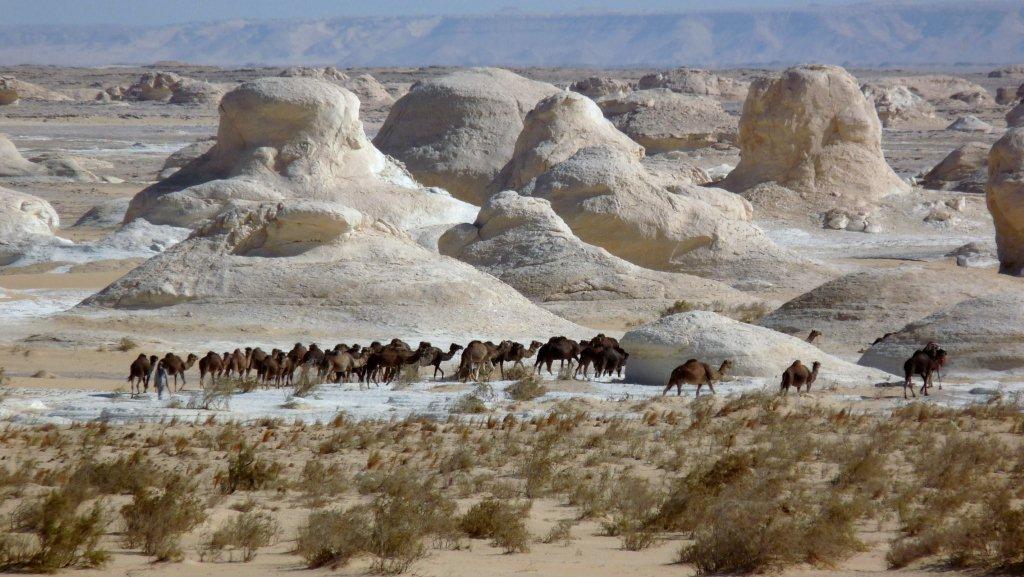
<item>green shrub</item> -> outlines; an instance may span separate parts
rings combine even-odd
[[[245,512],[230,520],[214,532],[210,539],[205,546],[205,550],[211,557],[216,559],[220,557],[225,550],[229,552],[229,561],[234,561],[233,552],[238,551],[242,562],[251,562],[256,556],[257,550],[270,544],[279,531],[279,527],[276,521],[269,515],[264,513]]]
[[[155,557],[160,561],[180,560],[182,556],[180,545],[180,537],[202,523],[205,518],[205,514],[202,502],[196,494],[196,486],[181,475],[172,474],[162,490],[151,488],[144,488],[135,493],[131,502],[122,507],[121,511],[125,524],[125,539],[127,548],[141,548],[144,554]]]
[[[268,462],[257,458],[254,448],[243,442],[234,453],[228,457],[228,467],[216,480],[222,493],[229,494],[239,490],[259,490],[269,487],[278,480],[281,470],[281,465],[276,462]]]
[[[37,501],[31,502],[19,508],[15,516],[15,526],[22,533],[5,533],[0,536],[0,569],[50,573],[62,568],[79,567],[100,567],[109,560],[109,554],[98,546],[109,520],[106,512],[100,502],[83,508],[80,504],[84,496],[82,489],[67,485],[61,488],[53,490]]]

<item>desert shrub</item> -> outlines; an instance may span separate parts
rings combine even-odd
[[[225,550],[229,553],[229,561],[234,561],[233,553],[237,550],[240,554],[239,559],[244,562],[251,562],[256,556],[257,549],[270,545],[280,528],[277,523],[270,515],[263,513],[248,512],[241,514],[227,522],[215,531],[204,546],[204,555],[214,559],[219,559]]]
[[[6,368],[1,366],[0,367],[0,387],[7,387],[10,383],[10,377],[6,373]]]
[[[708,514],[707,510],[714,498],[729,485],[750,477],[754,473],[755,459],[751,452],[727,453],[711,463],[700,463],[689,473],[675,482],[671,488],[669,494],[652,518],[649,524],[662,529],[685,531],[692,531],[703,525]]]
[[[518,504],[492,498],[488,498],[472,506],[459,520],[459,528],[470,537],[479,539],[490,538],[494,546],[502,548],[507,553],[528,552],[531,537],[525,525],[525,518],[529,515],[530,501]]]
[[[135,341],[128,337],[122,337],[118,342],[116,347],[118,351],[127,352],[132,350],[138,348],[138,344]]]
[[[277,481],[281,471],[281,465],[276,462],[268,462],[257,457],[254,448],[243,442],[234,453],[228,457],[228,466],[225,472],[218,475],[216,481],[222,493],[229,494],[239,490],[260,490],[268,487]]]
[[[368,506],[355,506],[346,511],[329,510],[313,512],[299,529],[296,544],[296,551],[306,562],[308,567],[313,568],[326,566],[337,568],[345,565],[355,556],[369,549],[369,536],[373,528]]]
[[[407,364],[402,366],[399,372],[396,384],[396,388],[405,388],[420,381],[420,368],[418,364]]]
[[[478,414],[485,413],[489,411],[484,401],[478,396],[472,393],[469,393],[458,398],[452,405],[450,412],[458,414]]]
[[[191,410],[206,410],[225,411],[230,409],[230,401],[236,390],[237,383],[235,379],[223,378],[218,380],[211,379],[205,384],[202,390],[191,393],[185,407]]]
[[[623,549],[633,551],[640,551],[654,544],[656,537],[651,521],[662,500],[661,494],[655,490],[648,480],[627,475],[619,478],[612,488],[610,499],[612,512],[611,519],[602,524],[607,535],[620,537]]]
[[[292,396],[306,398],[312,395],[315,391],[317,387],[317,384],[314,380],[310,378],[308,372],[303,372],[300,377],[294,382]]]
[[[476,460],[474,453],[468,447],[459,447],[441,460],[439,467],[439,472],[443,474],[448,474],[460,471],[469,471],[474,467]]]
[[[78,486],[91,488],[102,494],[131,494],[146,487],[162,485],[166,473],[149,459],[143,451],[138,450],[127,456],[121,456],[111,461],[95,461],[87,457],[81,461],[70,475],[69,483]]]
[[[80,505],[84,495],[81,489],[68,485],[49,492],[46,496],[21,506],[15,516],[15,527],[20,533],[0,533],[0,569],[37,572],[55,572],[59,569],[73,567],[100,567],[109,560],[109,554],[99,547],[99,542],[109,522],[108,516],[100,502],[84,507]]]
[[[348,481],[338,465],[332,465],[328,467],[316,459],[310,459],[305,463],[298,482],[296,488],[303,492],[307,498],[318,502],[328,497],[333,497],[345,493],[348,488]]]
[[[526,497],[531,499],[546,495],[550,490],[555,471],[555,458],[549,446],[538,445],[533,451],[526,454],[522,459],[518,467],[518,476],[522,477],[525,481],[523,490]]]
[[[568,504],[578,508],[578,519],[587,519],[604,516],[610,508],[611,480],[610,470],[605,469],[596,479],[576,479],[568,496]]]
[[[516,381],[505,389],[506,394],[513,400],[518,401],[527,401],[535,399],[542,396],[548,392],[547,388],[543,385],[540,379],[536,374],[531,374]]]
[[[549,531],[541,541],[546,544],[561,543],[567,547],[574,538],[571,531],[574,525],[574,521],[570,519],[562,519],[557,522]]]
[[[343,565],[358,553],[369,553],[375,557],[371,568],[374,572],[389,574],[402,573],[425,554],[424,538],[432,535],[439,541],[453,541],[457,528],[454,522],[455,504],[434,487],[430,480],[423,480],[414,470],[398,469],[380,480],[378,493],[371,503],[352,507],[346,511],[314,512],[300,529],[297,550],[311,567]]]
[[[196,494],[196,486],[180,474],[172,474],[165,483],[163,489],[146,488],[136,492],[131,502],[122,507],[121,511],[125,524],[125,539],[127,548],[141,548],[144,554],[155,557],[161,561],[181,559],[180,537],[203,522],[205,514],[202,502]]]

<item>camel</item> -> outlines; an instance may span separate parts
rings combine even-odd
[[[935,343],[929,343],[924,349],[918,350],[904,363],[905,379],[903,385],[904,398],[907,398],[907,388],[916,399],[912,383],[913,374],[919,375],[923,380],[921,391],[922,395],[928,396],[927,388],[931,386],[933,372],[937,373],[944,365],[947,359],[947,353]]]
[[[471,377],[475,380],[479,381],[481,366],[488,365],[492,368],[488,369],[493,371],[493,364],[495,359],[506,354],[512,345],[511,341],[503,341],[499,346],[490,341],[484,342],[473,340],[463,349],[458,373],[464,383]]]
[[[257,379],[262,380],[263,375],[262,368],[268,354],[257,346],[255,349],[247,349],[247,354],[248,362],[245,371],[246,378],[248,378],[251,370],[255,369],[257,373]]]
[[[364,350],[354,354],[351,350],[333,350],[325,354],[324,361],[326,368],[324,372],[324,376],[333,375],[332,382],[341,382],[343,378],[345,382],[349,382],[353,372],[364,366],[370,354],[370,350]]]
[[[783,373],[781,383],[781,391],[786,395],[791,386],[795,387],[798,394],[800,393],[801,387],[806,386],[806,391],[809,392],[811,386],[817,378],[821,363],[817,361],[813,362],[811,371],[799,360],[795,360]]]
[[[451,344],[448,352],[444,352],[440,349],[436,347],[430,346],[426,343],[428,345],[420,359],[420,366],[434,366],[433,378],[436,380],[439,371],[442,379],[446,376],[440,365],[445,362],[451,360],[458,351],[463,349],[462,345],[456,344]]]
[[[543,344],[538,341],[532,341],[528,349],[520,343],[510,341],[510,346],[508,351],[494,359],[498,364],[501,376],[504,380],[504,363],[509,362],[513,363],[513,367],[519,366],[525,368],[523,360],[533,357]]]
[[[247,373],[249,368],[249,360],[247,354],[236,348],[225,360],[225,374],[230,377],[234,373],[238,378],[242,378],[244,373]],[[251,354],[251,349],[245,349]]]
[[[541,367],[545,365],[549,374],[552,374],[552,365],[553,361],[557,360],[561,361],[561,367],[564,367],[566,360],[570,361],[570,368],[572,361],[577,361],[582,348],[581,344],[563,336],[551,337],[547,343],[539,348],[537,352],[537,359],[535,363],[535,368],[538,374],[541,372]]]
[[[212,351],[208,351],[207,355],[200,359],[198,362],[200,374],[200,380],[199,382],[201,389],[204,385],[204,381],[207,374],[210,374],[212,383],[216,383],[217,379],[223,375],[224,371],[224,358]]]
[[[731,360],[724,360],[718,370],[714,371],[708,364],[700,362],[695,359],[690,359],[674,369],[663,392],[663,396],[667,394],[674,385],[677,389],[677,396],[681,396],[681,388],[684,383],[697,385],[696,396],[698,397],[703,384],[707,384],[714,395],[713,381],[721,379],[732,366]]]
[[[159,359],[154,355],[148,357],[144,354],[139,354],[137,358],[130,364],[130,373],[127,379],[130,384],[131,389],[133,398],[142,392],[148,392],[149,383],[152,371]]]
[[[189,353],[184,361],[177,355],[173,353],[167,353],[162,360],[169,376],[173,376],[174,382],[174,391],[182,391],[187,384],[185,373],[199,360],[195,354]],[[179,390],[177,383],[179,374],[182,380],[182,386]]]
[[[379,383],[379,379],[382,375],[386,385],[398,376],[402,366],[409,364],[418,364],[426,349],[419,348],[415,351],[411,350],[407,344],[398,339],[394,339],[390,344],[382,347],[376,352],[371,352],[365,366],[364,377],[368,384],[371,379],[375,385]]]
[[[822,332],[816,329],[812,329],[806,338],[806,342],[813,344],[818,338],[822,336]]]

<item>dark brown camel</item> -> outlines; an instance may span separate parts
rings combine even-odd
[[[383,347],[378,351],[370,354],[365,368],[364,377],[377,385],[382,376],[386,384],[392,382],[399,374],[403,365],[418,364],[425,349],[420,348],[414,351],[410,349],[408,345],[399,339],[394,339],[391,343]]]
[[[696,396],[698,396],[703,385],[706,384],[714,395],[713,381],[721,379],[732,366],[731,360],[723,361],[718,371],[714,371],[708,364],[700,362],[695,359],[690,359],[673,370],[663,392],[663,396],[668,393],[674,385],[677,389],[677,396],[681,395],[682,384],[697,384]]]
[[[420,366],[434,366],[433,378],[437,381],[437,376],[440,371],[442,380],[445,376],[445,372],[440,368],[441,364],[451,360],[458,351],[463,349],[462,345],[452,343],[447,353],[436,347],[430,346],[424,352],[420,359]]]
[[[499,366],[501,376],[504,380],[504,363],[509,362],[516,366],[525,368],[523,360],[533,357],[543,344],[538,341],[532,341],[528,348],[521,343],[509,341],[510,345],[507,352],[493,359]]]
[[[798,394],[801,392],[801,388],[805,386],[808,393],[811,386],[817,378],[821,363],[817,361],[813,362],[812,368],[814,369],[810,370],[797,359],[783,372],[781,383],[781,391],[786,395],[791,386],[795,388]]]
[[[206,375],[210,374],[212,383],[216,383],[217,379],[223,375],[224,371],[224,360],[222,356],[212,351],[208,351],[207,355],[202,358],[198,361],[200,376],[199,386],[203,388]]]
[[[269,354],[257,347],[247,352],[248,361],[245,372],[246,379],[248,378],[252,370],[255,370],[257,374],[257,380],[262,380],[263,374],[262,369]]]
[[[816,329],[812,329],[806,338],[806,342],[813,344],[818,338],[822,336],[822,332]]]
[[[535,363],[535,368],[538,374],[541,372],[541,367],[546,366],[548,373],[552,375],[552,365],[555,360],[561,361],[561,366],[564,367],[565,361],[577,361],[582,348],[579,343],[563,336],[551,337],[548,342],[540,347],[537,353],[537,359]]]
[[[931,386],[933,374],[938,372],[944,365],[947,360],[947,352],[934,343],[929,343],[924,349],[915,351],[913,355],[904,363],[905,379],[903,386],[904,399],[907,399],[907,388],[915,398],[912,382],[912,377],[916,374],[923,379],[921,390],[922,395],[928,396],[927,389]]]
[[[186,360],[182,360],[179,356],[173,353],[167,353],[162,360],[167,372],[168,376],[173,376],[174,382],[174,391],[181,391],[187,384],[185,373],[195,364],[198,358],[195,354],[189,353]],[[177,383],[180,374],[182,382],[182,386],[179,390]]]
[[[144,354],[139,354],[137,358],[130,364],[130,373],[127,380],[130,384],[132,397],[136,396],[144,391],[148,393],[148,388],[152,371],[159,359],[154,355],[148,357]]]

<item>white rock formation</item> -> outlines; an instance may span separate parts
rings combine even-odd
[[[523,128],[516,141],[512,157],[488,188],[491,193],[510,189],[517,190],[559,163],[565,161],[581,148],[598,144],[616,149],[626,155],[639,160],[644,156],[644,148],[616,129],[614,125],[603,117],[600,109],[591,99],[574,92],[562,92],[541,100],[525,119]]]
[[[815,386],[818,390],[832,384],[864,385],[886,380],[886,375],[878,371],[863,368],[830,355],[801,339],[765,328],[736,321],[712,312],[694,311],[669,316],[647,325],[628,331],[620,340],[621,346],[630,353],[627,374],[628,381],[648,385],[665,386],[672,370],[690,359],[696,359],[718,368],[722,361],[731,360],[733,364],[732,376],[765,378],[770,391],[779,385],[783,371],[796,359],[810,366],[815,360],[823,363]]]
[[[51,243],[57,240],[54,233],[59,226],[59,218],[53,207],[46,201],[37,197],[0,187],[0,265],[6,265],[16,260],[34,245]]]
[[[913,265],[851,273],[825,283],[786,303],[757,323],[771,329],[802,337],[816,329],[824,333],[817,345],[830,352],[849,355],[866,348],[885,334],[899,330],[909,323],[934,313],[946,310],[967,299],[997,294],[1023,288],[1018,280],[987,273],[943,266]]]
[[[362,110],[371,110],[389,106],[394,103],[394,99],[382,84],[369,74],[363,74],[356,77],[351,77],[331,65],[323,68],[315,67],[291,67],[281,72],[280,77],[303,77],[316,78],[334,83],[354,93],[359,98]]]
[[[0,133],[0,177],[17,177],[37,175],[41,174],[43,171],[41,167],[25,159],[20,153],[12,142],[4,135]]]
[[[628,82],[622,80],[606,77],[596,77],[594,76],[573,82],[568,90],[582,94],[596,100],[606,97],[622,97],[629,93],[632,89]]]
[[[737,136],[737,120],[725,112],[719,102],[710,97],[677,93],[667,89],[637,90],[625,96],[605,98],[597,101],[603,112],[617,128],[644,147],[649,155],[672,150],[683,150],[701,148],[718,143],[734,143]]]
[[[381,153],[367,140],[358,116],[359,101],[351,92],[324,81],[308,78],[263,78],[245,84],[225,95],[220,107],[221,113],[217,142],[208,152],[189,163],[168,178],[144,190],[134,197],[125,220],[142,217],[153,223],[192,227],[216,214],[235,201],[274,202],[291,198],[338,202],[405,229],[472,221],[476,209],[441,192],[419,187],[401,168]]]
[[[489,198],[482,208],[475,223],[459,225],[446,232],[438,243],[440,252],[467,262],[505,282],[541,306],[574,322],[595,327],[628,326],[658,318],[660,312],[682,300],[701,308],[721,307],[727,313],[740,305],[751,305],[758,301],[721,283],[685,274],[647,270],[614,256],[605,250],[585,243],[574,235],[569,227],[552,209],[548,200],[521,196],[513,191],[503,191]]]
[[[963,132],[968,132],[989,133],[993,131],[992,125],[979,119],[975,116],[971,115],[965,115],[957,118],[954,122],[947,126],[947,130]]]
[[[71,98],[65,95],[25,81],[19,80],[13,77],[0,75],[0,106],[13,104],[22,99],[27,100],[56,101],[54,102],[70,101]]]
[[[874,104],[879,119],[884,127],[916,127],[920,125],[930,125],[940,120],[937,116],[933,105],[922,97],[915,93],[906,86],[881,83],[865,83],[860,87],[865,97]]]
[[[706,70],[687,68],[680,68],[672,70],[646,75],[637,82],[637,89],[666,88],[676,92],[715,97],[723,100],[742,101],[747,97],[747,84]]]
[[[922,185],[926,188],[936,190],[952,190],[976,193],[984,193],[987,180],[987,168],[990,146],[982,142],[969,142],[955,149],[927,173],[923,176]]]
[[[935,341],[950,355],[942,374],[971,373],[978,371],[1018,371],[1024,368],[1024,292],[1016,290],[1009,293],[961,301],[945,310],[911,323],[866,351],[858,362],[862,365],[887,371],[902,377],[904,361],[929,342]],[[919,385],[921,380],[915,376],[915,384]]]
[[[212,83],[183,77],[175,73],[163,72],[144,73],[138,80],[126,89],[122,98],[127,100],[168,102],[175,104],[200,104],[215,105],[219,102],[225,91],[223,87]]]
[[[881,146],[881,127],[873,106],[862,94],[855,79],[840,67],[817,65],[790,68],[777,77],[762,78],[752,83],[740,122],[741,161],[722,183],[722,187],[739,192],[765,182],[774,182],[801,193],[809,205],[822,208],[843,204],[851,207],[874,202],[886,196],[907,191],[908,187],[886,163]]]
[[[524,78],[506,70],[491,68],[461,69],[445,76],[416,83],[391,109],[387,119],[374,140],[374,144],[385,153],[400,160],[417,180],[425,185],[444,188],[457,198],[477,205],[482,204],[486,187],[512,157],[516,141],[523,127],[523,120],[541,99],[559,92],[554,86]]]
[[[128,311],[113,316],[152,330],[173,326],[218,333],[295,334],[332,334],[349,338],[389,338],[395,335],[460,339],[470,334],[482,338],[539,338],[552,334],[582,335],[583,329],[539,308],[505,284],[467,264],[422,248],[401,230],[342,204],[293,200],[279,207],[268,205],[227,210],[195,231],[190,238],[152,259],[87,300],[73,312],[101,323],[112,317],[111,308]]]
[[[75,158],[62,156],[44,156],[31,161],[25,159],[10,140],[4,135],[0,133],[0,177],[16,177],[39,178],[50,177],[65,178],[78,182],[96,182],[100,180],[96,175],[82,167]]]
[[[994,221],[996,241],[1001,273],[1017,276],[1024,276],[1024,128],[1015,128],[1007,131],[992,147],[988,161],[988,172],[989,176],[986,197],[988,207]]]
[[[995,105],[994,98],[980,85],[962,78],[945,75],[922,75],[918,76],[891,77],[876,81],[874,84],[887,87],[898,86],[904,86],[917,95],[935,105],[947,108],[988,107]]]

